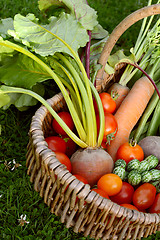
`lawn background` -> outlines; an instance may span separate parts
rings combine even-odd
[[[91,239],[83,237],[83,234],[76,234],[70,229],[65,228],[64,224],[61,224],[58,217],[50,213],[50,209],[43,202],[38,193],[33,190],[33,185],[30,183],[29,178],[26,173],[25,160],[26,148],[28,141],[28,134],[31,118],[39,105],[24,112],[21,112],[11,106],[7,111],[0,110],[0,134],[0,186],[0,239],[9,240],[43,240],[64,239],[71,240],[78,239],[78,240]],[[89,5],[93,7],[97,12],[99,21],[106,30],[110,33],[119,22],[129,14],[134,11],[147,4],[147,0],[123,0],[119,1],[115,0],[88,0]],[[41,14],[38,9],[36,0],[0,0],[0,18],[14,17],[17,12],[25,15],[30,12],[34,13],[38,17],[43,19],[45,16]],[[120,48],[129,49],[134,43],[140,26],[140,22],[129,29],[120,39],[117,44]],[[22,165],[13,171],[7,170],[4,164],[6,162],[12,161],[14,160]],[[22,214],[26,214],[29,224],[25,224],[23,227],[19,226],[18,220]],[[155,234],[147,239],[160,239],[159,233]]]

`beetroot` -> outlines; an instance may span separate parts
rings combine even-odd
[[[82,176],[87,179],[88,183],[92,186],[96,184],[100,177],[107,173],[108,173],[112,172],[114,165],[113,159],[111,157],[106,151],[101,148],[89,148],[89,147],[85,149],[79,149],[73,154],[71,158],[72,170],[72,174],[77,174]]]

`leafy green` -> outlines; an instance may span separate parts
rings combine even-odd
[[[8,36],[8,29],[14,30],[12,29],[14,29],[13,24],[13,19],[11,18],[7,18],[5,19],[1,19],[0,22],[0,35],[4,38]]]
[[[25,17],[19,14],[15,15],[14,22],[15,36],[22,40],[23,44],[30,46],[36,53],[42,56],[54,55],[55,52],[64,52],[70,54],[71,53],[65,45],[61,42],[53,35],[51,33],[55,34],[62,39],[71,46],[76,53],[80,47],[84,47],[88,40],[88,36],[87,32],[77,21],[73,16],[68,14],[62,13],[59,19],[56,17],[51,17],[49,20],[49,24],[44,25],[40,26],[38,23],[38,19],[32,14],[29,14]]]
[[[51,78],[49,74],[44,70],[42,66],[41,66],[30,58],[23,54],[17,54],[16,56],[8,58],[6,62],[0,68],[0,78],[2,83],[10,86],[21,87],[25,88],[30,89],[38,82],[42,82]]]
[[[41,11],[44,10],[52,6],[58,7],[57,6],[63,7],[69,9],[71,14],[76,17],[77,21],[81,23],[84,28],[88,30],[93,30],[93,29],[98,23],[97,18],[97,14],[95,10],[89,6],[85,0],[74,1],[70,0],[63,0],[59,1],[49,0],[42,1],[44,0],[39,0],[39,7]]]

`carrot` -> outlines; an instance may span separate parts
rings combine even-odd
[[[117,121],[118,125],[118,131],[116,136],[114,140],[111,141],[110,145],[107,146],[107,150],[109,154],[110,154],[114,161],[116,160],[116,154],[119,147],[125,142],[129,141],[129,137],[131,132],[133,128],[136,124],[143,113],[154,91],[154,87],[147,77],[142,77],[138,80],[137,80],[124,100],[117,111],[114,115]]]
[[[114,100],[116,103],[116,110],[118,109],[125,97],[126,97],[130,90],[127,86],[124,86],[118,83],[114,83],[108,90],[108,93],[112,94],[113,98],[114,96]]]

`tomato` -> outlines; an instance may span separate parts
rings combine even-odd
[[[120,192],[119,193],[115,195],[110,197],[111,200],[116,203],[120,205],[121,204],[130,204],[132,201],[134,190],[133,186],[130,184],[126,182],[123,182],[122,184],[122,188]]]
[[[52,136],[45,138],[46,143],[47,141],[48,147],[48,148],[55,152],[61,152],[65,153],[66,151],[66,144],[65,142],[61,137],[57,136]]]
[[[138,208],[131,204],[123,203],[125,204],[120,204],[120,206],[122,206],[132,210],[136,210],[139,211]]]
[[[84,184],[88,184],[87,178],[86,180],[83,176],[76,174],[74,175],[72,176],[74,176],[80,181],[84,183]]]
[[[77,145],[72,139],[67,136],[64,136],[62,137],[63,139],[66,143],[66,152],[65,152],[68,157],[72,157],[71,156],[77,149]]]
[[[149,213],[155,213],[159,214],[160,212],[160,194],[159,192],[156,196],[154,201],[150,208],[148,210]]]
[[[60,162],[60,163],[65,165],[66,166],[68,171],[71,172],[72,168],[70,160],[67,155],[61,152],[55,152],[56,156],[56,157]]]
[[[106,192],[109,195],[107,196],[112,196],[117,194],[121,191],[122,187],[122,182],[121,178],[117,175],[112,173],[109,173],[104,175],[98,180],[97,185],[97,187],[102,190]]]
[[[97,193],[101,196],[105,198],[109,199],[109,197],[107,193],[101,189],[95,188],[91,189],[91,190],[96,192]]]
[[[66,124],[73,132],[74,129],[74,124],[71,116],[69,112],[65,112],[63,111],[58,113],[59,116]],[[66,133],[63,129],[55,119],[53,119],[52,124],[53,129],[57,132],[56,133],[60,134],[61,135],[66,135]]]
[[[133,144],[129,142],[126,142],[122,144],[117,151],[116,158],[117,159],[121,159],[125,160],[127,164],[133,159],[139,159],[137,160],[142,161],[144,158],[144,153],[142,147],[137,144]]]
[[[115,138],[116,134],[117,134],[118,126],[117,122],[114,116],[112,115],[114,114],[108,113],[104,113],[105,117],[105,127],[103,139],[104,142],[108,143]],[[99,132],[100,120],[99,115],[96,115],[97,129],[98,134]]]
[[[99,94],[99,96],[101,100],[104,111],[105,112],[114,113],[114,112],[116,109],[116,103],[110,94],[105,92],[103,92]],[[98,113],[98,107],[96,102],[94,98],[93,104],[94,103],[95,112]]]
[[[144,210],[150,207],[151,207],[154,202],[156,194],[156,187],[149,183],[145,183],[141,185],[135,190],[135,191],[133,195],[133,204],[140,210]]]

